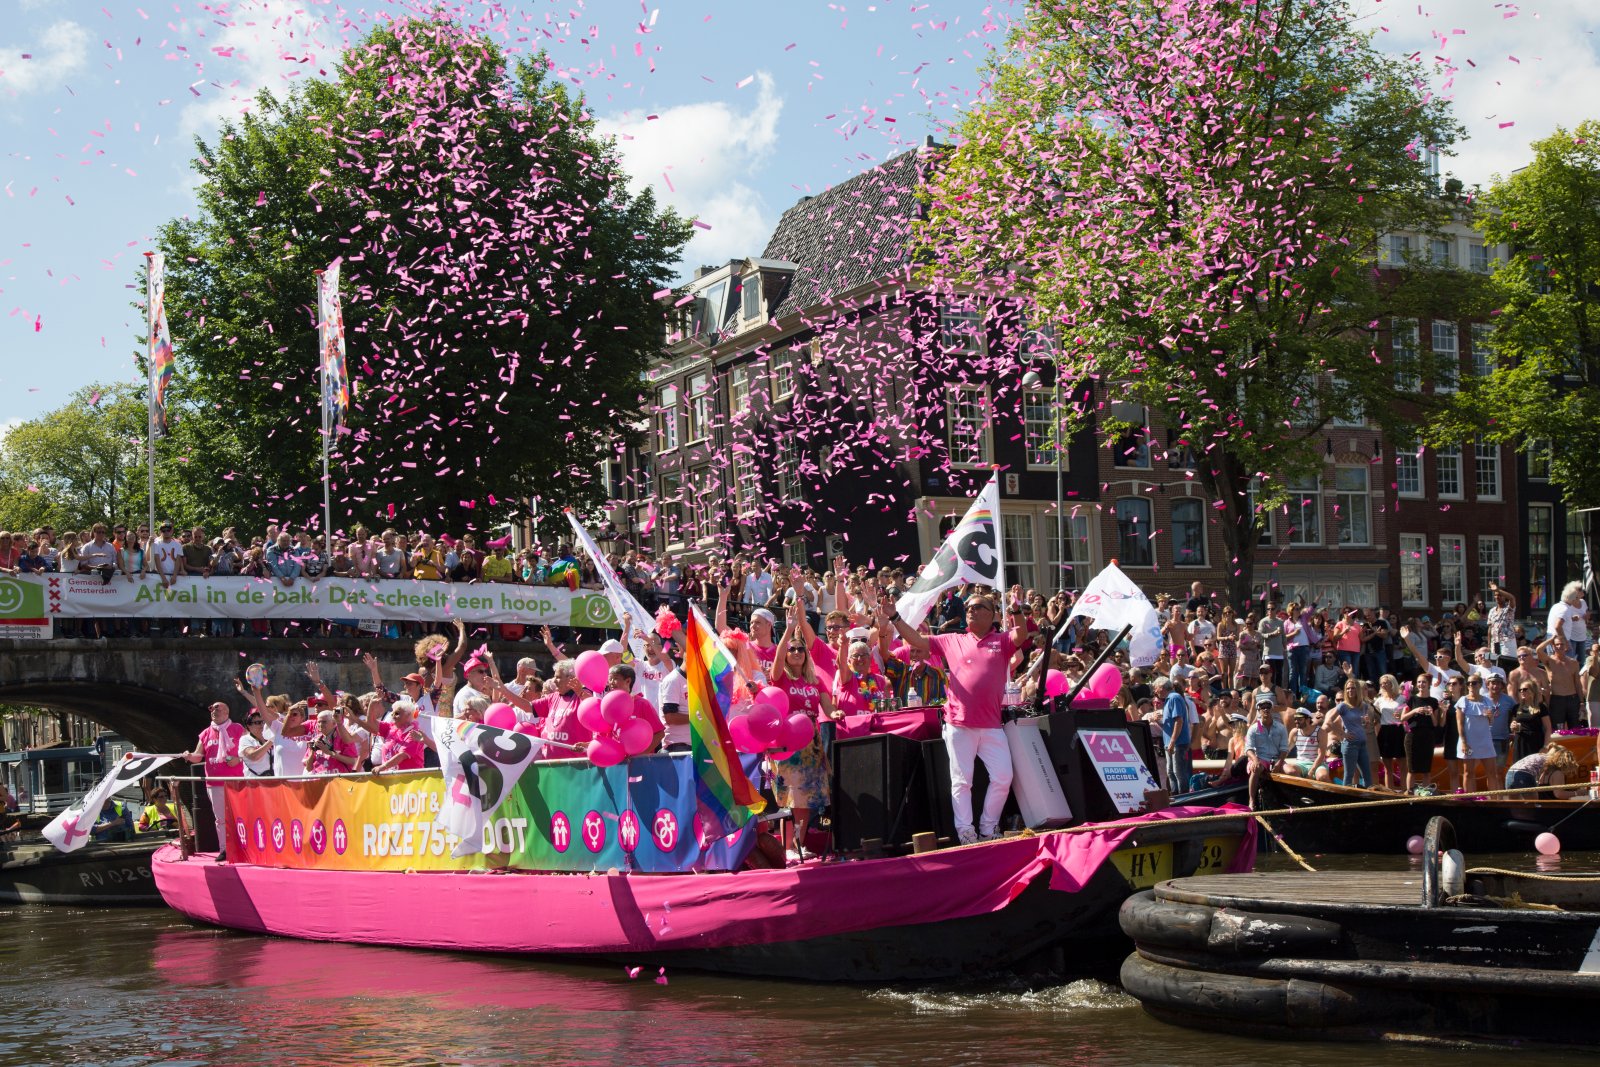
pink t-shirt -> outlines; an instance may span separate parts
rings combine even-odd
[[[405,753],[393,769],[404,770],[422,769],[424,762],[424,745],[421,735],[415,726],[402,730],[393,723],[383,722],[379,724],[379,731],[384,743],[382,758],[373,760],[375,766],[393,757],[398,749]]]
[[[817,719],[821,712],[821,695],[823,691],[820,680],[816,682],[807,682],[798,679],[786,678],[781,686],[789,697],[789,713],[804,712],[809,718]]]
[[[883,675],[875,672],[865,677],[844,673],[837,676],[832,695],[837,710],[847,715],[867,714],[873,711],[872,692],[883,694],[890,693],[889,683]]]
[[[777,651],[777,644],[764,647],[751,640],[750,646],[764,673],[771,677],[772,667]]]
[[[948,695],[945,719],[951,724],[971,728],[1000,728],[1009,659],[1017,651],[1008,631],[994,629],[980,641],[969,632],[929,636],[930,647],[937,650],[948,667]]]
[[[306,771],[310,774],[351,774],[360,770],[359,762],[353,767],[345,762],[334,758],[334,752],[349,758],[359,757],[359,749],[355,743],[345,741],[336,729],[330,739],[333,753],[317,748],[308,747],[306,755]],[[314,745],[321,732],[314,732],[308,739]]]
[[[819,637],[813,640],[810,650],[811,658],[816,676],[821,684],[831,691],[837,670],[837,655],[834,649]]]
[[[594,738],[594,734],[577,719],[577,708],[585,693],[582,689],[569,694],[552,694],[533,701],[532,705],[535,711],[541,718],[540,735],[548,740],[575,745],[585,745]],[[545,758],[555,759],[572,758],[579,754],[562,749],[549,748]]]
[[[242,759],[233,765],[224,761],[229,757],[240,757],[239,748],[246,735],[245,727],[238,723],[229,721],[220,728],[214,724],[209,726],[200,734],[197,747],[204,757],[206,775],[211,778],[242,777],[245,773]]]

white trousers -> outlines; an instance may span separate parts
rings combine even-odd
[[[972,829],[972,782],[976,760],[981,759],[989,775],[989,783],[978,827],[979,833],[987,835],[997,831],[1002,810],[1009,794],[1013,771],[1009,748],[1003,728],[970,728],[947,723],[943,728],[943,737],[949,756],[954,822],[957,832]]]
[[[219,852],[226,853],[228,849],[229,838],[225,807],[226,790],[224,786],[207,784],[206,788],[215,820]]]

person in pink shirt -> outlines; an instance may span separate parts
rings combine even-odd
[[[324,708],[317,713],[317,728],[311,735],[306,757],[306,773],[313,775],[331,775],[348,773],[359,768],[361,761],[359,746],[348,732],[339,713],[332,709]]]
[[[560,744],[583,746],[593,739],[593,733],[578,720],[577,709],[582,700],[592,693],[578,682],[575,660],[562,660],[555,663],[553,671],[554,692],[528,702],[525,710],[531,711],[539,720],[539,736]],[[551,747],[546,750],[545,758],[557,759],[570,758],[581,753]],[[516,705],[516,700],[507,701]]]
[[[844,669],[836,673],[831,695],[835,705],[843,715],[863,715],[876,711],[879,703],[889,698],[891,691],[888,680],[878,669],[872,657],[870,647],[865,640],[856,640],[848,646]]]
[[[976,593],[966,601],[966,632],[928,636],[908,625],[895,610],[885,615],[881,602],[874,605],[874,617],[893,625],[909,648],[936,651],[948,666],[948,692],[943,736],[950,759],[954,821],[959,842],[964,845],[998,836],[1000,815],[1010,790],[1013,766],[1000,718],[1009,661],[1018,648],[1026,646],[1028,637],[1025,625],[1008,632],[997,628],[998,606],[994,596]],[[982,759],[991,779],[976,831],[972,825],[971,782],[977,759]]]
[[[424,766],[424,751],[426,739],[416,724],[417,707],[409,700],[398,700],[391,705],[392,721],[383,721],[377,714],[382,701],[374,700],[367,705],[365,726],[382,747],[374,746],[373,769],[378,772],[419,770]]]
[[[243,726],[230,720],[228,704],[219,701],[209,706],[210,725],[200,733],[194,750],[183,753],[183,758],[191,764],[204,762],[208,796],[212,807],[219,842],[219,856],[226,857],[227,827],[225,808],[226,792],[222,783],[212,784],[211,780],[244,777],[244,763],[239,750],[247,732]]]

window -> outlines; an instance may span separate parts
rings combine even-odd
[[[1491,341],[1492,325],[1484,323],[1473,323],[1469,325],[1471,349],[1472,373],[1477,377],[1489,377],[1495,369],[1494,353]]]
[[[718,531],[718,515],[722,494],[718,492],[717,480],[711,466],[703,466],[691,471],[687,487],[688,535],[691,542],[696,542],[715,536]]]
[[[663,453],[671,452],[679,446],[678,390],[676,385],[668,385],[661,389],[658,395],[658,407],[656,413],[658,450]]]
[[[1408,235],[1391,234],[1386,236],[1380,246],[1381,256],[1384,262],[1402,266],[1411,252],[1411,239]]]
[[[1152,542],[1151,503],[1148,499],[1136,497],[1119,498],[1115,505],[1115,517],[1117,526],[1118,558],[1122,566],[1149,567],[1153,565]]]
[[[1369,482],[1366,466],[1339,466],[1335,473],[1336,517],[1339,545],[1364,546],[1371,544]]]
[[[1338,377],[1331,380],[1329,392],[1331,400],[1330,406],[1342,407],[1346,408],[1343,414],[1330,417],[1330,425],[1337,427],[1353,428],[1364,426],[1366,421],[1364,406],[1360,397],[1351,394],[1347,386]]]
[[[1466,574],[1464,540],[1462,535],[1442,535],[1439,539],[1441,602],[1446,609],[1466,600]]]
[[[1081,590],[1091,578],[1090,567],[1090,524],[1086,514],[1068,514],[1061,525],[1060,534],[1065,546],[1058,546],[1058,525],[1056,516],[1052,514],[1041,518],[1042,541],[1049,547],[1045,554],[1048,563],[1060,574],[1048,591],[1059,589]],[[1046,585],[1051,585],[1048,573],[1045,577]]]
[[[1447,267],[1453,264],[1453,242],[1448,238],[1431,238],[1428,245],[1430,262],[1437,267]]]
[[[1056,436],[1057,430],[1053,390],[1035,389],[1026,391],[1023,399],[1024,409],[1025,445],[1027,453],[1027,464],[1031,467],[1054,469],[1056,461]]]
[[[1536,439],[1529,442],[1526,453],[1529,479],[1536,481],[1548,481],[1550,477],[1550,468],[1552,443],[1551,439]]]
[[[706,341],[714,341],[721,331],[727,315],[730,279],[723,279],[709,286],[698,295],[695,306],[694,336]]]
[[[752,321],[760,318],[761,310],[761,285],[759,272],[746,276],[741,280],[742,316],[746,321]]]
[[[1479,500],[1498,500],[1501,494],[1500,481],[1500,449],[1497,444],[1485,442],[1480,439],[1474,445],[1476,494]]]
[[[1151,465],[1148,424],[1146,410],[1142,405],[1115,401],[1111,406],[1110,417],[1119,422],[1131,424],[1134,428],[1121,434],[1112,444],[1113,466],[1140,469],[1149,469]]]
[[[1480,273],[1488,273],[1490,269],[1491,259],[1489,248],[1482,241],[1471,241],[1468,245],[1468,265],[1470,270]]]
[[[1427,586],[1427,564],[1426,539],[1424,535],[1401,533],[1399,537],[1399,568],[1401,599],[1404,606],[1424,606],[1428,605]]]
[[[659,520],[664,530],[664,535],[666,543],[683,543],[689,538],[685,527],[686,513],[683,503],[683,489],[681,477],[677,472],[663,474],[660,480],[659,501],[660,511]]]
[[[730,417],[737,420],[750,412],[752,404],[752,391],[753,367],[749,364],[742,364],[731,369],[729,373],[730,405]]]
[[[1434,392],[1439,393],[1454,392],[1458,387],[1459,368],[1458,326],[1454,323],[1434,321],[1432,325],[1432,349],[1436,358]]]
[[[1007,581],[1023,585],[1023,589],[1036,588],[1033,518],[1032,514],[1002,514],[1002,520]]]
[[[770,357],[769,371],[771,379],[773,401],[782,401],[792,396],[794,392],[794,377],[793,373],[794,349],[782,348],[773,352]]]
[[[707,372],[691,376],[688,382],[688,414],[687,441],[691,443],[705,440],[710,436],[712,405],[711,375]]]
[[[972,309],[960,309],[947,305],[940,308],[940,327],[941,345],[948,352],[982,354],[982,313]]]
[[[1528,535],[1526,540],[1529,568],[1529,607],[1533,609],[1547,609],[1549,605],[1549,588],[1553,565],[1552,555],[1553,545],[1553,506],[1545,504],[1529,504],[1527,508]]]
[[[1420,452],[1402,448],[1396,451],[1396,491],[1399,496],[1408,497],[1422,497],[1422,468]]]
[[[1379,605],[1376,582],[1363,581],[1350,581],[1345,584],[1343,604],[1350,607],[1375,608]]]
[[[988,400],[987,388],[983,386],[958,385],[951,387],[948,413],[949,447],[951,462],[958,465],[984,465],[990,463]]]
[[[1288,481],[1289,498],[1285,506],[1285,543],[1291,546],[1316,546],[1322,543],[1320,513],[1321,503],[1320,478],[1314,475],[1309,477],[1293,478]]]
[[[1394,319],[1391,324],[1391,364],[1393,369],[1395,390],[1402,392],[1418,392],[1421,387],[1419,364],[1419,329],[1417,321],[1412,319]]]
[[[1503,583],[1505,578],[1504,538],[1500,536],[1480,535],[1477,540],[1478,558],[1477,588],[1480,596],[1484,596],[1491,585]]]
[[[1462,454],[1460,447],[1453,445],[1435,450],[1437,494],[1441,497],[1458,499],[1462,497],[1462,474],[1461,470]]]
[[[1587,517],[1584,513],[1568,508],[1565,514],[1565,546],[1566,581],[1584,581],[1583,564],[1585,553],[1584,524]]]
[[[1172,539],[1175,566],[1206,566],[1206,542],[1205,509],[1202,500],[1190,498],[1174,500],[1171,515]]]

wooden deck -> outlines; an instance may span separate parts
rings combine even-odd
[[[1298,912],[1323,906],[1422,906],[1422,877],[1419,871],[1389,872],[1334,872],[1290,872],[1223,874],[1167,880],[1155,886],[1156,898],[1178,902],[1253,911],[1284,911]]]

